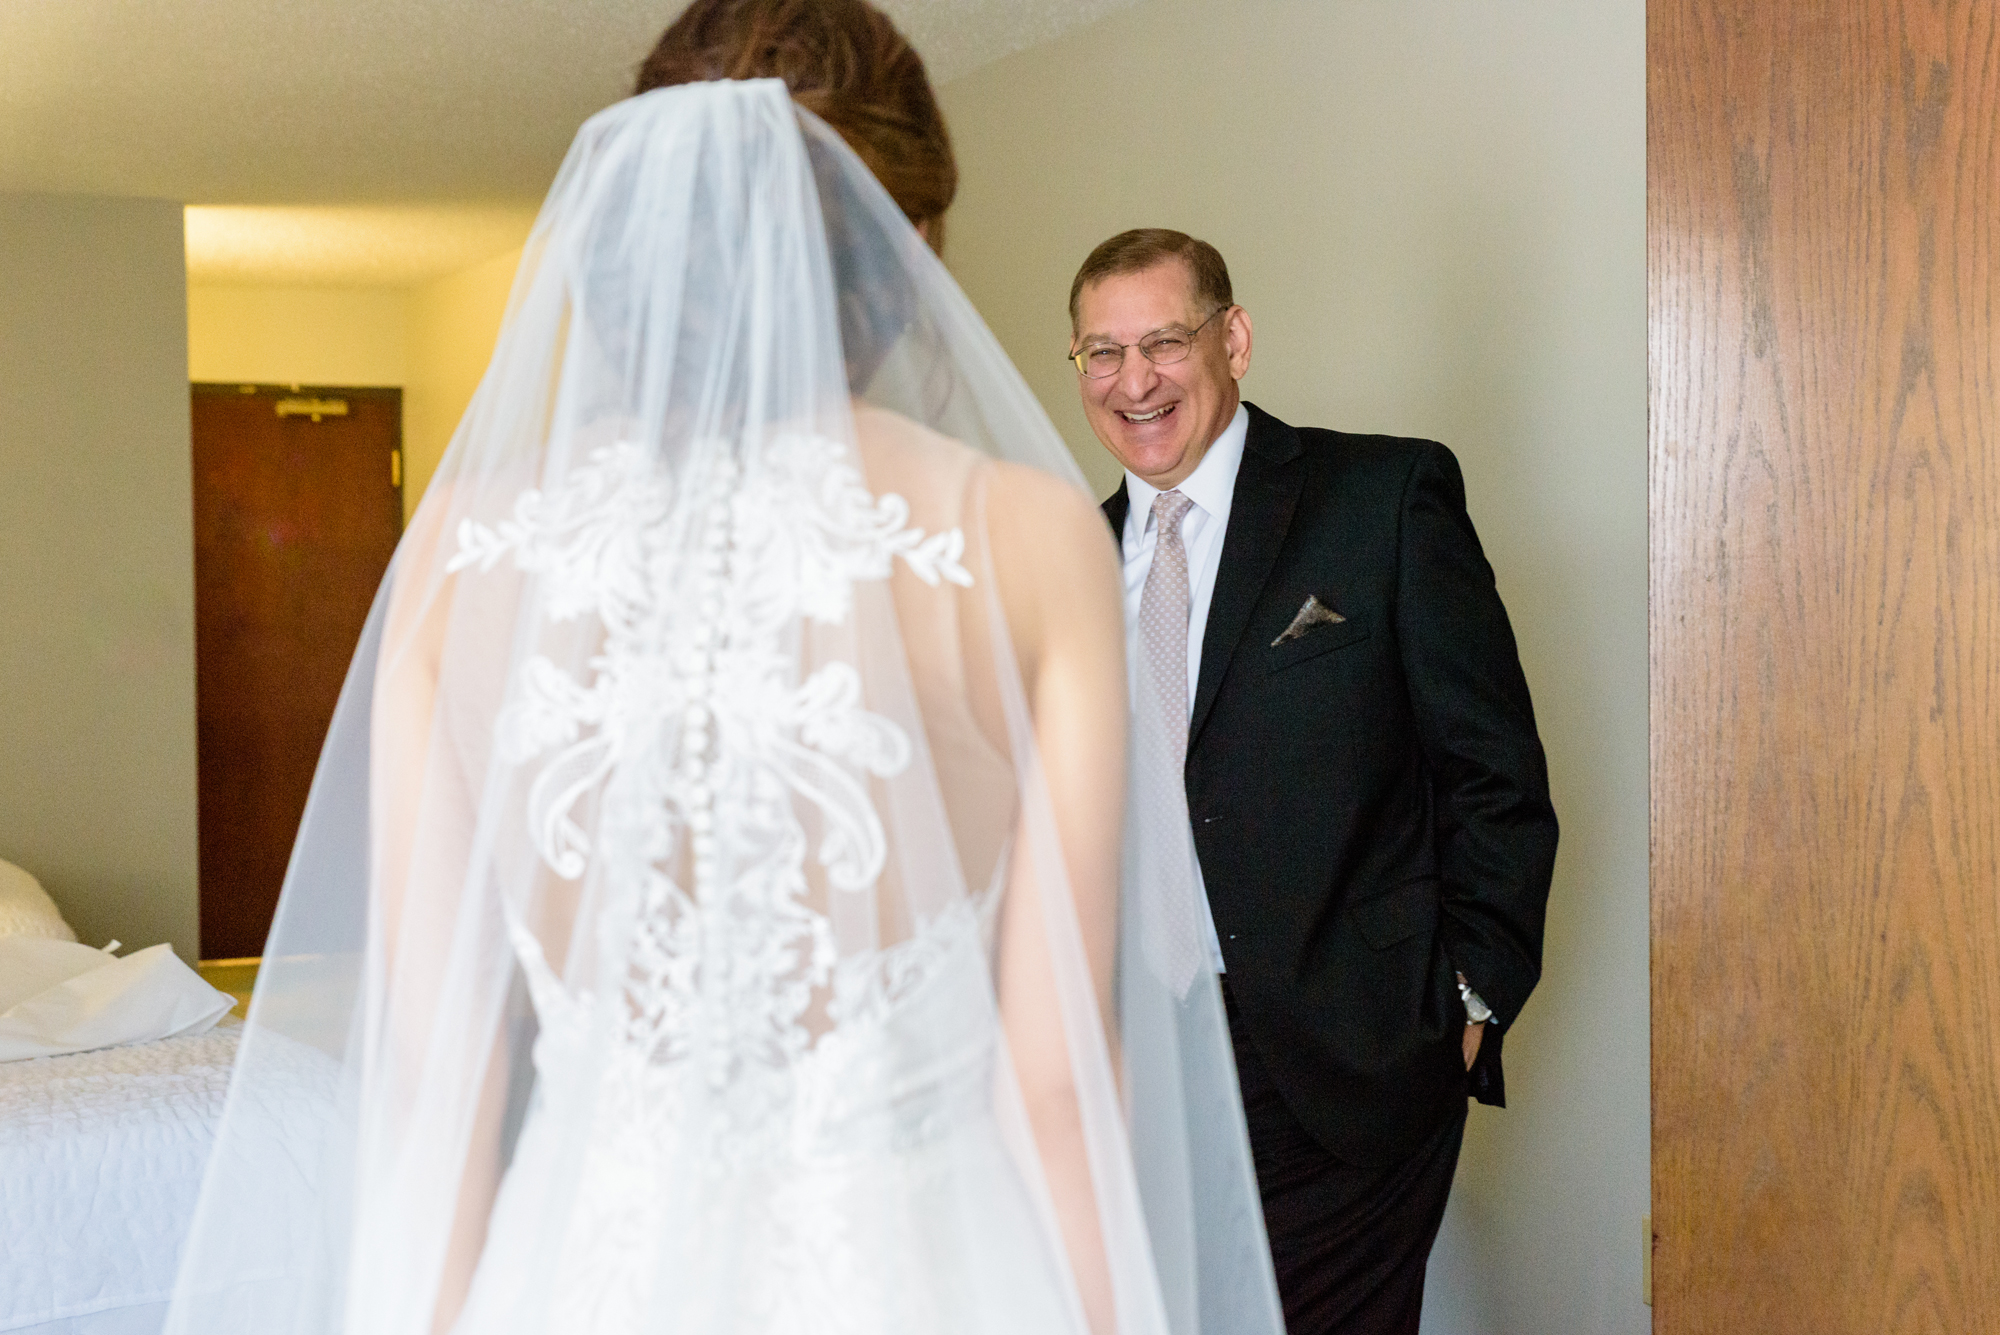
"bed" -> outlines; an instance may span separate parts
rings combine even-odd
[[[0,1220],[5,1220],[5,1266],[0,1268],[0,1332],[62,1335],[149,1335],[159,1329],[225,1092],[242,1026],[232,1020],[204,1035],[0,1064]]]
[[[152,1335],[160,1329],[243,1029],[234,1016],[215,1023],[228,1004],[162,948],[120,958],[82,946],[33,876],[0,862],[0,1057],[0,1104],[0,1331],[10,1335]],[[38,968],[58,985],[45,988],[31,977]],[[79,957],[91,967],[76,974]]]

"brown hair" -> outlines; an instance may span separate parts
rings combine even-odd
[[[947,129],[920,57],[887,17],[863,0],[695,0],[663,34],[641,68],[635,92],[692,82],[773,77],[784,80],[796,103],[823,119],[853,148],[913,224],[929,223],[933,247],[942,246],[942,217],[956,193],[957,169]]]
[[[1195,301],[1217,310],[1233,304],[1232,288],[1225,261],[1213,245],[1179,231],[1162,228],[1144,228],[1125,231],[1099,244],[1086,258],[1072,282],[1068,305],[1074,333],[1077,324],[1081,293],[1086,286],[1108,277],[1139,273],[1170,259],[1184,263],[1189,273]]]

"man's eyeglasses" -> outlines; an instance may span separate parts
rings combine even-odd
[[[1190,332],[1171,327],[1154,332],[1134,344],[1094,343],[1067,355],[1080,374],[1090,379],[1103,379],[1116,375],[1122,367],[1126,349],[1136,347],[1146,359],[1156,365],[1170,365],[1183,361],[1189,354],[1196,336],[1218,315],[1232,308],[1226,305],[1218,308]]]

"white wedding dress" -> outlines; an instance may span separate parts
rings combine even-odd
[[[171,1335],[643,1335],[1145,1335],[1282,1332],[1218,994],[1191,933],[1192,855],[1181,788],[1152,721],[1135,721],[1122,872],[1074,876],[1010,631],[988,531],[988,499],[1028,467],[1082,485],[1054,430],[944,270],[847,147],[767,80],[658,90],[609,109],[583,127],[532,235],[492,365],[399,550],[355,658],[302,826],[167,1328]],[[1082,923],[1115,924],[1115,979],[1101,989]],[[305,1067],[314,1072],[314,1115],[270,1115]],[[288,1169],[272,1170],[273,1133],[290,1141]],[[1088,1275],[1110,1296],[1092,1319]]]
[[[559,1140],[561,1117],[531,1114],[501,1193],[463,1329],[498,1329],[508,1315],[539,1299],[565,1315],[549,1328],[614,1335],[653,1328],[651,1314],[678,1305],[676,1329],[887,1335],[958,1331],[973,1335],[1080,1330],[1057,1254],[993,1114],[998,1021],[983,983],[985,948],[972,915],[955,912],[924,935],[886,951],[859,1014],[754,1096],[764,1106],[737,1130],[704,1143],[705,1165],[686,1155],[687,1108],[702,1100],[688,1086],[704,1078],[694,1065],[659,1067],[629,1055],[605,1123],[573,1164]],[[702,1284],[699,1301],[668,1304],[656,1293],[653,1250],[678,1222],[689,1267],[729,1282]],[[575,1190],[567,1230],[552,1256],[543,1250],[541,1202]],[[574,1050],[555,1043],[537,1061],[544,1088],[557,1084]],[[698,1175],[670,1197],[655,1191],[677,1159]],[[555,1274],[545,1299],[524,1278],[552,1259]]]

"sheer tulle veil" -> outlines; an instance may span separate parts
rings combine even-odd
[[[1054,429],[946,271],[852,152],[771,80],[664,88],[606,109],[580,131],[531,235],[492,363],[386,576],[334,717],[283,891],[167,1327],[175,1335],[323,1332],[1083,1330],[1063,1201],[1074,1201],[1033,1134],[996,980],[1008,897],[1034,903],[1088,1161],[1088,1202],[1122,1333],[1282,1332],[1217,987],[1192,934],[1192,852],[1182,788],[1159,725],[1140,717],[1131,731],[1124,867],[1116,888],[1072,883],[999,595],[984,515],[992,470],[1024,465],[1084,485]],[[1100,1015],[1077,905],[1117,894],[1114,1014]]]

